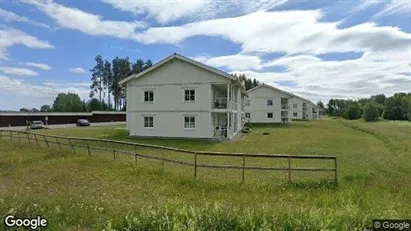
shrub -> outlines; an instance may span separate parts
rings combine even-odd
[[[251,128],[252,126],[250,122],[246,122],[244,125],[244,127],[246,127]]]
[[[351,104],[344,112],[343,118],[351,120],[359,119],[361,116],[360,108],[355,104]]]
[[[368,122],[371,121],[377,121],[380,115],[377,105],[376,105],[373,103],[367,103],[364,108],[363,115],[364,120]]]
[[[250,129],[252,128],[244,126],[242,130],[240,131],[243,133],[248,133],[252,130]]]

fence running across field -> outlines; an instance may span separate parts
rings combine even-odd
[[[138,158],[144,158],[158,160],[162,161],[162,166],[164,169],[164,162],[174,163],[183,165],[193,167],[194,177],[197,178],[197,168],[204,168],[237,169],[242,170],[241,181],[243,184],[245,176],[245,170],[259,170],[288,171],[288,180],[291,181],[291,175],[293,171],[334,172],[334,183],[338,184],[337,173],[337,157],[333,156],[313,155],[291,155],[279,154],[281,155],[265,154],[235,153],[196,151],[182,149],[149,144],[143,144],[131,142],[92,138],[68,137],[42,134],[24,131],[0,130],[0,139],[10,139],[10,141],[17,139],[20,143],[23,138],[30,143],[35,141],[38,146],[43,141],[50,149],[50,144],[57,144],[61,151],[63,146],[71,147],[72,152],[76,152],[76,148],[86,148],[88,155],[92,154],[91,150],[99,150],[108,151],[112,153],[114,160],[117,154],[124,154],[134,156],[136,162]],[[199,164],[197,161],[198,156],[210,156],[225,157],[242,158],[242,166],[233,165]],[[292,159],[307,159],[330,161],[334,162],[334,168],[312,168],[292,167]],[[246,166],[246,160],[250,158],[283,159],[288,160],[288,167]],[[173,151],[185,154],[193,155],[193,162],[188,162],[165,157],[165,151]],[[162,157],[143,154],[137,151],[137,147],[151,148],[162,151]],[[134,147],[134,151],[128,150],[121,150],[115,147],[115,145]],[[107,148],[103,145],[93,146],[89,143],[94,142],[108,144],[112,148]],[[74,141],[81,141],[84,143],[74,143]]]

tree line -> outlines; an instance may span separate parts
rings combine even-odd
[[[20,112],[83,112],[100,111],[115,110],[119,108],[122,110],[126,110],[125,105],[125,89],[118,84],[118,82],[132,74],[138,73],[148,68],[152,65],[151,61],[144,62],[142,59],[138,59],[135,64],[130,64],[127,58],[115,58],[111,64],[106,59],[103,63],[102,57],[98,55],[95,59],[97,65],[92,69],[90,71],[92,75],[91,80],[92,82],[90,88],[90,99],[87,101],[82,101],[79,95],[74,93],[59,93],[56,97],[52,105],[45,105],[41,106],[40,110],[35,108],[29,109],[21,107]],[[242,74],[234,76],[245,83],[246,90],[250,89],[260,84],[258,80],[249,78]],[[114,96],[114,107],[107,102],[111,102],[111,96]],[[104,100],[107,92],[107,101]]]
[[[331,116],[341,116],[349,120],[363,118],[367,121],[375,121],[381,117],[388,120],[411,120],[411,92],[409,93],[396,93],[392,96],[388,97],[383,94],[374,95],[368,98],[364,98],[357,100],[335,99],[330,99],[326,109],[326,113]]]
[[[151,67],[153,62],[149,59],[146,62],[142,59],[138,59],[133,64],[128,57],[123,58],[115,57],[112,61],[104,60],[101,55],[97,55],[95,58],[96,65],[90,70],[91,74],[91,81],[89,98],[94,98],[98,93],[98,100],[102,106],[106,105],[109,110],[113,109],[116,110],[125,110],[126,100],[126,88],[118,84],[120,81],[133,74],[137,74]],[[113,97],[114,105],[112,105],[111,95]],[[107,101],[104,100],[107,94]]]

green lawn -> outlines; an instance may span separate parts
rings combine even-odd
[[[110,153],[93,151],[90,157],[84,149],[74,153],[68,148],[59,151],[58,147],[47,149],[45,145],[11,142],[4,138],[0,142],[0,216],[11,213],[23,216],[41,214],[49,220],[51,230],[85,230],[118,229],[141,230],[153,229],[174,230],[242,230],[257,229],[316,230],[320,229],[343,230],[363,229],[370,226],[373,218],[406,218],[411,216],[411,122],[390,122],[366,123],[360,121],[323,120],[319,121],[299,121],[289,125],[264,125],[254,126],[251,133],[236,141],[213,142],[192,140],[128,138],[123,126],[55,129],[40,131],[44,133],[67,136],[103,138],[161,145],[196,150],[282,154],[337,155],[339,166],[339,186],[327,182],[333,179],[333,173],[293,173],[293,183],[288,183],[285,172],[273,172],[246,171],[245,184],[240,185],[241,171],[233,170],[199,169],[197,179],[193,180],[193,168],[166,163],[163,170],[159,161],[140,159],[136,163],[132,157],[119,157],[114,161]],[[215,157],[198,159],[204,163],[220,163],[241,165],[241,160]],[[281,166],[286,163],[275,160],[269,161],[261,159],[248,162],[252,164],[266,166]],[[296,161],[292,165],[309,167],[326,165],[322,162],[308,161]],[[192,156],[183,156],[179,153],[166,152],[167,157],[191,161]],[[147,149],[138,151],[157,156],[159,151]],[[261,132],[269,132],[270,136],[263,136]]]

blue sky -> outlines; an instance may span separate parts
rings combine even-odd
[[[94,57],[98,54],[111,61],[115,56],[128,57],[133,61],[140,58],[151,59],[154,63],[175,52],[192,58],[230,73],[244,73],[249,77],[294,93],[314,101],[326,101],[330,98],[359,98],[381,93],[411,92],[411,0],[347,0],[343,1],[275,0],[248,1],[244,0],[177,0],[169,1],[153,0],[149,1],[139,0],[118,1],[114,0],[55,1],[47,0],[0,0],[0,110],[17,110],[22,107],[30,108],[52,103],[58,92],[75,92],[87,100],[91,76],[89,71],[94,65]]]

